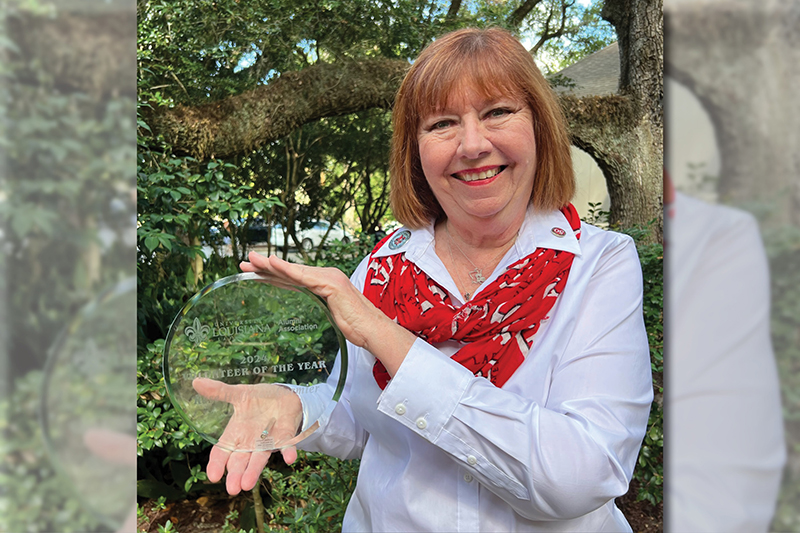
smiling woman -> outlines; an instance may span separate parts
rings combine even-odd
[[[396,217],[408,225],[421,226],[442,216],[441,207],[429,187],[420,157],[423,129],[448,124],[447,130],[458,123],[457,117],[447,115],[456,111],[453,106],[480,105],[483,123],[491,130],[496,130],[512,116],[522,113],[528,116],[532,130],[524,133],[533,136],[529,165],[539,177],[529,196],[534,206],[544,210],[558,209],[568,203],[574,193],[574,180],[570,152],[570,142],[562,112],[549,84],[538,69],[529,53],[514,39],[504,32],[494,29],[466,39],[463,30],[442,37],[432,44],[417,60],[400,88],[393,112],[392,193],[393,211]],[[466,139],[465,149],[471,149],[468,143],[482,140],[474,136]]]
[[[361,457],[361,471],[343,523],[343,531],[631,531],[613,500],[626,493],[646,427],[652,397],[649,350],[642,314],[642,278],[633,239],[582,223],[570,201],[575,189],[567,131],[558,103],[527,51],[505,31],[466,29],[441,36],[418,57],[401,86],[395,107],[391,165],[393,213],[405,226],[380,242],[349,279],[337,270],[298,265],[253,254],[241,269],[262,272],[276,283],[303,286],[325,299],[348,344],[347,383],[338,404],[329,406],[311,394],[299,395],[283,415],[288,420],[318,420],[321,428],[298,446],[344,458]],[[269,454],[212,452],[208,478],[218,480],[227,469],[227,489],[233,493],[254,487]],[[228,429],[256,438],[264,429],[254,425]],[[337,363],[326,386],[334,387],[342,365]],[[284,460],[294,461],[294,450],[284,450]]]

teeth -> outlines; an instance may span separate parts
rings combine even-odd
[[[469,182],[487,179],[495,176],[501,172],[505,167],[497,168],[475,174],[460,174],[456,176],[463,181]]]

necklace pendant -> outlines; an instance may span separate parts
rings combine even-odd
[[[473,283],[479,285],[486,281],[486,279],[483,275],[481,269],[476,267],[474,270],[469,272],[469,275]]]

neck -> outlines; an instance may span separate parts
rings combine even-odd
[[[521,216],[509,221],[480,220],[464,222],[454,218],[448,218],[437,226],[437,235],[439,229],[445,230],[452,240],[466,253],[487,254],[504,249],[508,249],[516,239],[525,217],[524,211]]]
[[[501,259],[514,244],[518,235],[518,231],[509,239],[497,241],[491,246],[469,248],[464,241],[461,245],[451,233],[449,220],[437,226],[436,250],[438,254],[453,278],[460,293],[469,300],[475,289],[487,279],[498,265]]]

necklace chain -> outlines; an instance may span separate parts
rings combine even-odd
[[[475,268],[468,273],[471,280],[474,285],[480,285],[487,280],[485,276],[484,276],[481,268],[477,266],[461,248],[453,238],[449,231],[448,223],[445,221],[445,230],[448,236],[448,246],[452,262],[455,267],[451,244],[451,241],[461,253],[469,262],[473,267]],[[508,250],[510,247],[505,249],[492,259],[492,265],[503,256]],[[512,247],[518,237],[518,231],[512,242]],[[471,293],[465,293],[465,296],[468,300]]]
[[[451,262],[455,269],[455,263],[452,250],[452,247],[450,243],[450,239],[448,239],[448,248],[451,260]],[[471,295],[470,291],[463,294],[465,299],[465,300],[469,300]],[[457,270],[456,271],[460,281],[463,285],[463,280]]]

